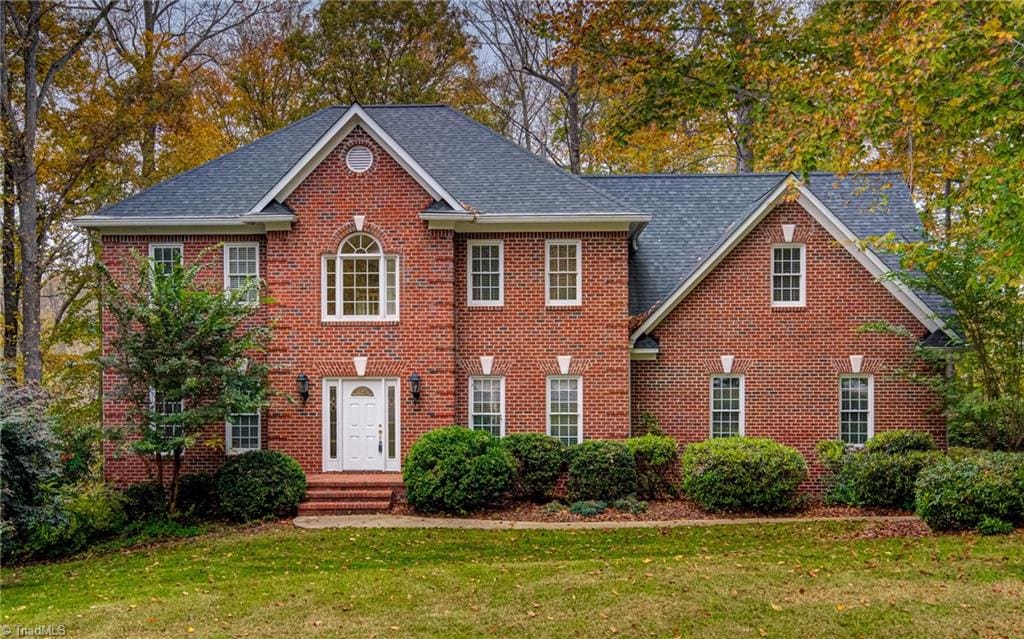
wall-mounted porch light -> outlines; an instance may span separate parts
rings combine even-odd
[[[304,402],[308,400],[309,394],[309,379],[304,373],[300,373],[297,378],[298,390],[299,394]]]
[[[409,379],[411,396],[412,396],[414,402],[418,402],[421,396],[421,388],[422,380],[418,373],[413,373]]]

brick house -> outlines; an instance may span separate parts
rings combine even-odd
[[[918,342],[945,344],[938,303],[885,278],[896,259],[861,248],[856,240],[891,232],[912,237],[920,224],[907,189],[897,175],[784,174],[573,176],[550,165],[447,106],[331,107],[76,222],[101,240],[103,261],[114,274],[123,273],[132,249],[159,262],[207,260],[207,276],[228,287],[258,276],[271,303],[260,304],[259,319],[277,323],[269,353],[272,387],[280,393],[260,415],[234,415],[209,427],[209,439],[224,443],[187,450],[185,471],[214,471],[228,455],[256,448],[278,449],[296,458],[312,480],[376,472],[393,483],[412,442],[427,430],[458,422],[495,433],[545,432],[569,444],[592,438],[624,438],[650,418],[683,443],[724,435],[768,436],[798,448],[813,464],[815,442],[835,438],[858,444],[877,431],[900,428],[925,429],[943,444],[946,431],[934,396],[898,375]],[[111,443],[106,452],[106,476],[117,483],[143,480],[148,472],[142,459],[116,454]],[[103,423],[119,426],[125,414],[114,393],[119,380],[109,370],[104,377]],[[860,330],[872,320],[903,326],[915,340]]]

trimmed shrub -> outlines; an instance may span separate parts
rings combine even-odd
[[[217,497],[217,484],[214,476],[208,473],[182,474],[179,479],[178,492],[178,512],[190,517],[205,519],[216,518],[219,514],[219,505]]]
[[[569,449],[569,458],[567,487],[569,500],[573,502],[591,500],[609,501],[635,494],[637,489],[637,476],[634,456],[624,442],[607,440],[590,440],[581,443]]]
[[[538,502],[545,501],[550,495],[555,484],[565,467],[565,449],[556,439],[541,433],[510,434],[500,441],[506,450],[511,454],[515,461],[515,469],[509,491],[513,497]]]
[[[678,443],[674,438],[661,435],[648,434],[626,440],[626,445],[634,456],[637,474],[638,494],[645,498],[654,499],[664,494],[674,492],[669,479],[671,472],[677,467],[679,460]]]
[[[159,516],[166,515],[168,506],[167,494],[163,486],[157,482],[142,482],[127,486],[123,491],[124,507],[126,516],[130,522],[143,521]]]
[[[224,513],[236,521],[250,521],[274,517],[286,516],[294,513],[306,490],[306,476],[296,460],[277,451],[265,450],[255,450],[230,458],[219,471],[217,477],[217,495]]]
[[[419,438],[412,446],[404,464],[403,475],[409,504],[424,512],[442,512],[463,514],[495,503],[510,486],[516,469],[516,461],[500,441],[488,433],[459,426],[452,426],[431,431]]]
[[[612,508],[618,511],[633,514],[640,514],[645,513],[648,509],[648,502],[639,500],[631,496],[615,500],[612,504]]]
[[[543,513],[550,514],[556,514],[561,512],[565,507],[561,502],[556,500],[544,505],[541,509]]]
[[[869,439],[865,445],[865,450],[872,452],[895,454],[914,452],[929,452],[938,450],[931,436],[925,432],[905,430],[894,430],[880,433]]]
[[[600,514],[607,510],[607,505],[604,501],[596,500],[584,500],[573,502],[569,507],[569,511],[574,514],[582,516],[595,516]]]
[[[985,517],[1016,523],[1024,522],[1024,453],[983,453],[956,459],[944,459],[924,469],[916,479],[916,513],[934,530],[967,530],[977,528]]]
[[[915,450],[912,446],[925,446],[919,443],[910,443],[911,447],[899,444],[887,449],[884,445],[871,448],[857,449],[846,447],[840,441],[827,441],[818,443],[817,451],[829,474],[824,502],[829,505],[843,505],[913,509],[916,477],[923,468],[941,459],[941,454],[936,450],[926,451]],[[891,453],[886,450],[901,451]]]
[[[714,439],[688,445],[682,457],[683,488],[687,495],[704,510],[722,512],[750,510],[767,513],[789,510],[799,506],[798,487],[808,476],[806,462],[798,451],[768,439],[731,437]]]
[[[1007,521],[1000,519],[987,516],[984,516],[978,525],[977,530],[980,534],[988,536],[991,535],[1005,535],[1014,532],[1014,525]]]

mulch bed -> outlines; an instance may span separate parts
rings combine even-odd
[[[690,501],[683,499],[649,501],[647,512],[636,514],[617,511],[610,508],[598,515],[584,516],[570,513],[567,506],[553,512],[543,504],[512,502],[501,507],[470,514],[474,519],[521,521],[556,522],[617,521],[648,521],[771,518],[760,513],[710,513],[703,511]],[[833,507],[816,504],[799,511],[780,513],[776,517],[788,518],[849,517],[908,515],[913,513],[900,510],[845,507]],[[392,510],[393,514],[401,515],[424,516],[406,504],[398,504]],[[908,522],[914,524],[919,523],[927,531],[927,526],[919,522]],[[442,517],[446,515],[426,515]],[[879,533],[878,537],[885,536]]]

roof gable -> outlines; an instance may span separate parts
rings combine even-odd
[[[659,300],[651,312],[632,335],[633,341],[654,329],[747,235],[788,194],[796,198],[803,208],[873,275],[926,327],[932,331],[942,329],[944,325],[931,308],[915,293],[901,283],[885,278],[892,268],[871,250],[863,248],[858,244],[858,237],[845,222],[818,198],[806,184],[791,174],[782,177],[772,176],[776,182],[773,187],[755,200],[737,217],[734,212],[726,221],[725,233],[713,244],[705,243],[702,247],[704,251],[669,294]],[[642,236],[640,240],[642,247],[646,239]],[[645,235],[656,229],[647,228]],[[875,231],[865,235],[886,233]]]

